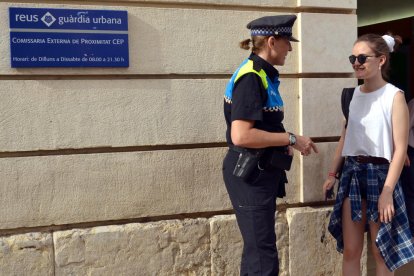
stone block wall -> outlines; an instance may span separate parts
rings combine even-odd
[[[224,135],[225,127],[222,110],[224,88],[228,79],[248,52],[238,48],[238,42],[250,36],[245,24],[256,17],[289,13],[299,16],[293,33],[301,42],[295,43],[284,67],[278,68],[281,74],[281,91],[286,107],[285,127],[290,131],[314,137],[321,153],[304,159],[297,155],[289,175],[288,196],[278,202],[276,229],[282,275],[340,275],[340,256],[335,250],[335,245],[326,230],[332,203],[323,201],[321,186],[340,131],[341,118],[339,96],[342,87],[356,85],[347,58],[357,33],[356,0],[248,0],[244,1],[228,0],[123,0],[70,0],[40,1],[0,2],[0,79],[0,275],[237,275],[242,243],[221,176],[221,163],[226,150]],[[129,23],[130,68],[10,68],[9,22],[8,7],[25,7],[127,10]]]

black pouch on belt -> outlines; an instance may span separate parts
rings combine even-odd
[[[292,156],[288,154],[277,150],[273,150],[268,159],[266,166],[267,169],[279,169],[289,171],[291,167],[293,156]]]
[[[251,174],[258,165],[258,163],[264,151],[262,150],[254,150],[239,148],[237,148],[236,152],[239,152],[239,157],[235,166],[233,173],[234,176],[242,178],[243,180],[247,180]]]

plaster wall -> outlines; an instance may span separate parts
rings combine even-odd
[[[324,223],[303,235],[310,253],[322,248],[329,254],[335,251],[333,241],[328,239],[322,244],[318,231],[324,231],[331,204],[322,202],[321,185],[335,147],[341,124],[339,97],[342,87],[355,85],[347,57],[357,34],[356,1],[325,0],[315,1],[302,0],[250,1],[225,0],[167,1],[48,1],[44,3],[28,1],[0,2],[0,24],[8,27],[8,7],[26,7],[127,10],[129,20],[130,68],[10,68],[9,28],[0,29],[0,192],[0,275],[72,275],[138,275],[185,275],[237,275],[241,242],[221,175],[221,162],[226,151],[222,110],[224,88],[233,71],[249,53],[238,48],[238,42],[250,36],[245,26],[251,20],[261,16],[290,13],[299,16],[293,33],[301,42],[295,43],[285,66],[278,68],[281,74],[281,93],[286,106],[285,126],[289,131],[317,138],[321,154],[307,158],[297,155],[288,176],[287,197],[278,201],[279,208],[277,228],[282,275],[301,275],[298,241],[294,242],[294,236],[315,219]],[[314,263],[323,265],[313,275],[331,275],[332,271],[338,271],[339,254],[328,259],[315,258]],[[307,209],[312,204],[322,208]],[[221,247],[228,242],[228,249]]]

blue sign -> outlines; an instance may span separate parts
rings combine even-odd
[[[82,30],[105,30],[128,31],[127,12],[123,11],[97,10],[60,9],[30,8],[22,8],[10,7],[9,10],[10,28],[13,29],[19,28],[26,29],[59,29]]]
[[[9,8],[10,28],[11,67],[15,68],[30,67],[129,67],[128,29],[127,11],[91,10],[20,8]]]

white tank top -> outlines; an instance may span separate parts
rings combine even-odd
[[[354,93],[349,109],[349,116],[342,154],[342,156],[355,156],[362,155],[367,156],[382,157],[390,161],[392,157],[393,153],[392,124],[392,108],[394,97],[400,89],[388,83],[376,91],[365,93],[360,91],[360,86],[356,87]]]

